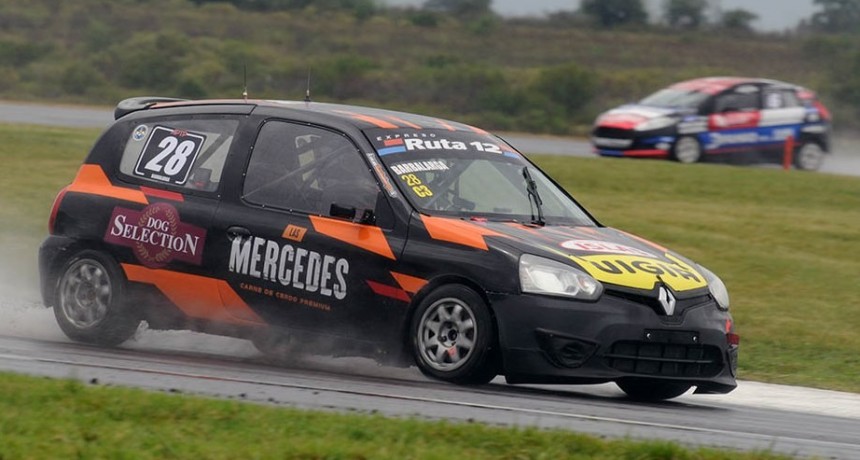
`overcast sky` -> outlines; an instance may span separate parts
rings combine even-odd
[[[813,4],[813,0],[710,0],[714,3],[719,3],[723,10],[742,8],[757,14],[760,18],[752,24],[756,29],[766,31],[780,31],[787,28],[793,28],[802,19],[809,18],[816,9]],[[579,0],[492,0],[493,9],[500,14],[507,16],[516,16],[539,15],[562,10],[568,11],[577,9],[579,5]],[[643,0],[650,10],[653,20],[655,15],[660,15],[663,0]],[[381,0],[390,5],[408,5],[421,6],[426,0]]]

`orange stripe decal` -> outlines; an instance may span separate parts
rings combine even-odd
[[[180,193],[158,189],[142,186],[141,185],[140,189],[145,195],[155,197],[161,198],[174,201],[183,202],[185,197]]]
[[[236,319],[243,321],[257,324],[266,322],[262,318],[257,315],[238,294],[229,285],[225,280],[215,280],[217,284],[219,294],[224,305],[224,310],[231,316]]]
[[[400,273],[394,272],[392,270],[391,274],[402,289],[409,293],[414,294],[427,284],[427,280]]]
[[[351,222],[317,216],[309,216],[315,231],[322,234],[335,239],[394,260],[396,258],[382,230],[378,227],[366,225],[358,224]]]
[[[643,243],[655,248],[663,252],[668,252],[668,249],[663,246],[640,237],[626,232],[618,229],[619,232],[628,236]]]
[[[406,291],[398,288],[369,280],[366,280],[367,283],[374,293],[405,302],[409,302],[410,298]]]
[[[450,131],[455,131],[456,129],[451,125],[444,120],[440,119],[436,119],[436,120],[441,126]]]
[[[211,320],[236,324],[259,324],[264,322],[238,295],[224,280],[160,269],[152,269],[138,265],[122,264],[122,268],[130,281],[153,284],[172,302],[189,317]]]
[[[346,114],[356,119],[367,122],[373,124],[379,128],[392,129],[398,128],[398,126],[384,120],[366,115],[361,114],[352,112],[336,110],[334,112]]]
[[[488,135],[490,134],[486,131],[480,128],[475,127],[470,125],[466,125],[468,128],[476,133],[484,135]]]
[[[400,124],[406,126],[416,129],[422,129],[421,126],[415,124],[394,116],[388,115],[387,117],[388,119]]]
[[[73,182],[69,186],[66,191],[110,197],[144,204],[148,204],[148,200],[144,193],[138,190],[123,187],[113,186],[105,173],[99,165],[87,164],[83,164],[79,170]]]
[[[433,239],[455,243],[484,250],[489,250],[483,237],[488,236],[504,236],[504,235],[481,226],[460,220],[422,215],[421,219],[430,235]]]

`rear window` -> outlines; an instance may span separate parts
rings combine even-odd
[[[144,181],[208,192],[217,190],[220,183],[224,164],[238,126],[238,120],[219,119],[165,120],[142,123],[134,127],[127,140],[120,165],[120,171],[124,174]]]

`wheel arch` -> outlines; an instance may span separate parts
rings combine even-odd
[[[57,290],[62,270],[72,258],[84,251],[96,251],[110,258],[120,266],[120,262],[110,250],[109,246],[101,240],[93,239],[70,239],[71,243],[57,251],[56,256],[49,260],[44,268],[47,271],[42,275],[45,282],[42,287],[42,295],[44,307],[54,307],[57,303]],[[121,271],[125,278],[125,273]]]
[[[829,154],[831,152],[830,147],[830,141],[828,136],[824,134],[819,133],[801,132],[798,141],[796,148],[800,149],[799,148],[803,145],[807,143],[814,143],[820,146],[825,154]]]
[[[407,352],[411,346],[410,326],[417,308],[428,295],[441,286],[458,284],[470,288],[484,301],[489,311],[493,326],[493,347],[499,347],[499,329],[498,320],[487,292],[480,284],[469,278],[464,276],[452,274],[447,274],[433,278],[414,295],[410,301],[408,308],[408,313],[404,319],[400,341],[404,355],[408,356]]]

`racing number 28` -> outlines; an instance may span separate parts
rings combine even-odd
[[[432,191],[425,185],[423,185],[422,181],[414,174],[406,174],[400,176],[403,181],[406,182],[407,186],[411,187],[413,191],[418,197],[423,198],[429,197],[433,195]]]
[[[136,175],[147,178],[179,185],[184,184],[206,139],[205,134],[162,126],[156,126],[152,130],[142,150],[134,171]]]
[[[161,140],[158,146],[162,150],[145,164],[145,169],[158,173],[162,172],[162,167],[164,175],[174,176],[180,172],[191,154],[195,151],[197,146],[193,140],[185,140],[181,142],[174,136],[168,136]],[[163,166],[162,163],[169,155],[170,157]]]

